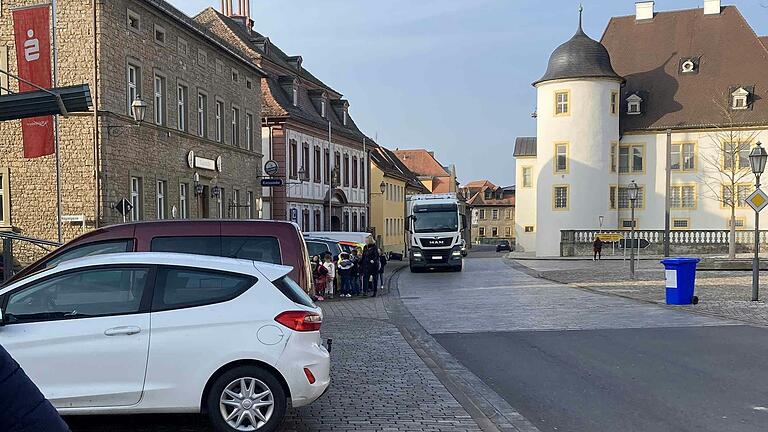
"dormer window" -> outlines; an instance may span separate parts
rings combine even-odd
[[[326,100],[323,98],[321,101],[321,115],[324,119],[326,116]]]
[[[627,115],[637,115],[641,114],[641,105],[642,99],[636,94],[634,93],[627,98]]]
[[[298,106],[298,88],[295,84],[292,89],[292,100],[293,106]]]
[[[343,113],[343,125],[346,126],[347,126],[348,122],[348,110],[345,106]]]
[[[749,92],[742,87],[741,87],[734,91],[731,95],[732,97],[732,101],[731,105],[732,109],[737,110],[744,110],[748,108],[748,100]]]

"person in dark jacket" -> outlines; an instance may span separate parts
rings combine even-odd
[[[360,296],[361,286],[361,279],[360,260],[360,256],[358,252],[358,248],[354,248],[351,252],[350,258],[352,263],[351,275],[352,273],[352,295],[356,296]]]
[[[363,250],[362,263],[361,263],[364,274],[364,290],[366,293],[371,292],[374,298],[377,295],[378,287],[378,275],[380,263],[380,254],[378,248],[373,240],[369,239]]]
[[[599,236],[598,235],[593,243],[593,253],[594,251],[593,261],[597,260],[601,260],[601,255],[603,243]]]
[[[5,349],[0,344],[0,431],[7,432],[70,432],[69,428],[49,401],[45,398],[37,387]]]
[[[381,290],[382,289],[384,289],[384,269],[387,263],[387,258],[385,254],[381,253],[379,257],[380,264],[379,266],[378,277]]]

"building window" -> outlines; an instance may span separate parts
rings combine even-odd
[[[314,146],[313,170],[313,181],[317,183],[321,182],[322,173],[322,169],[321,148],[318,146]]]
[[[154,29],[154,41],[162,45],[165,45],[166,41],[166,32],[164,28],[162,26],[155,24]]]
[[[232,81],[236,83],[239,81],[239,73],[236,69],[232,69],[231,71],[232,77]]]
[[[617,186],[613,185],[612,185],[610,186],[609,187],[609,208],[613,210],[617,209],[616,208],[617,194]]]
[[[310,221],[310,214],[308,209],[304,209],[302,212],[302,222],[301,227],[302,225],[302,230],[307,231],[311,230],[310,229],[310,225],[309,227]]]
[[[690,220],[686,218],[673,218],[672,221],[672,229],[679,230],[686,230],[690,228]]]
[[[485,209],[479,209],[478,212],[478,216],[480,220],[485,220],[486,218],[486,216]]]
[[[505,227],[505,236],[507,237],[511,237],[511,227]]]
[[[555,173],[568,173],[568,143],[559,143],[555,145]]]
[[[130,30],[138,32],[141,30],[141,18],[139,14],[131,9],[127,9],[127,25]]]
[[[513,218],[513,210],[511,209],[507,209],[506,212],[506,219],[508,220],[512,220]]]
[[[671,145],[671,159],[670,166],[672,170],[692,171],[695,170],[695,143],[680,143]]]
[[[629,192],[627,186],[611,186],[610,188],[612,196],[611,199],[611,209],[615,209],[617,203],[619,209],[629,209],[631,203],[629,199]],[[645,199],[644,186],[638,185],[637,198],[635,201],[635,208],[640,209],[644,208]],[[615,197],[612,195],[616,194]]]
[[[157,183],[156,197],[157,213],[157,219],[166,219],[166,193],[167,189],[166,185],[166,181],[158,180]]]
[[[492,220],[498,220],[499,218],[499,210],[497,209],[492,209]]]
[[[356,156],[353,156],[352,161],[352,166],[351,164],[352,170],[351,176],[352,178],[352,187],[358,188],[358,160]]]
[[[296,86],[293,86],[292,91],[292,102],[293,106],[298,106],[298,90]]]
[[[215,113],[216,115],[215,122],[216,120],[215,127],[215,136],[217,142],[223,142],[223,132],[224,102],[217,100],[216,103],[216,109]]]
[[[491,233],[492,231],[492,236],[493,238],[497,238],[498,236],[498,227],[492,227]]]
[[[247,219],[253,219],[253,207],[254,203],[253,196],[253,192],[251,191],[247,191],[246,196],[247,199],[246,204],[246,215]]]
[[[303,172],[302,178],[305,180],[309,180],[310,176],[310,151],[309,144],[306,142],[303,143],[302,152],[301,168]]]
[[[367,227],[366,217],[364,213],[362,213],[360,214],[361,226],[361,231],[368,231],[368,225]]]
[[[250,78],[246,78],[246,88],[250,90],[251,88],[252,90],[252,80]]]
[[[618,92],[614,91],[612,91],[610,97],[610,113],[613,115],[617,115],[618,111]]]
[[[240,219],[240,190],[236,189],[233,189],[233,195],[232,200],[231,207],[234,211],[232,216],[236,219]]]
[[[736,217],[735,220],[735,225],[736,229],[744,228],[746,224],[746,218],[742,217]],[[729,230],[731,226],[731,218],[728,218],[726,222],[726,226]]]
[[[341,168],[342,170],[341,161],[341,156],[339,152],[335,152],[334,158],[333,173],[334,178],[332,180],[336,185],[340,185],[341,179]]]
[[[178,123],[177,126],[180,131],[187,131],[187,122],[188,114],[187,109],[188,90],[186,86],[179,84],[177,87]]]
[[[569,207],[569,186],[565,185],[554,185],[553,188],[553,208],[556,210],[567,210]]]
[[[166,83],[165,78],[155,74],[154,81],[154,102],[155,120],[155,124],[160,125],[164,125],[166,122],[166,104],[165,100],[166,88]]]
[[[198,136],[203,137],[207,137],[207,95],[202,93],[198,93],[197,100],[197,104]]]
[[[344,153],[344,177],[343,175],[344,180],[343,183],[346,188],[350,185],[350,161],[349,154]]]
[[[485,235],[485,228],[483,227],[479,227],[478,230],[479,237],[484,237]]]
[[[179,54],[185,57],[188,53],[188,42],[184,39],[178,36],[177,41],[177,49]]]
[[[524,228],[524,232],[526,233],[530,233],[534,232],[534,226],[525,226]]]
[[[725,207],[730,207],[733,201],[733,186],[736,186],[736,199],[735,206],[738,208],[743,208],[747,207],[746,199],[753,192],[753,185],[748,183],[741,183],[734,185],[722,185],[721,191],[722,205]]]
[[[325,184],[329,184],[330,178],[330,153],[328,149],[325,149],[324,152],[324,180]]]
[[[320,210],[315,210],[314,215],[314,230],[315,230],[319,231],[323,229],[322,224],[322,218]]]
[[[732,102],[731,107],[735,110],[744,110],[748,108],[748,100],[749,92],[743,88],[739,88],[732,93]]]
[[[360,174],[359,186],[361,189],[365,189],[365,180],[366,166],[366,162],[365,157],[364,157],[360,159],[360,170],[359,174]]]
[[[729,170],[737,170],[751,167],[750,166],[749,160],[750,146],[748,143],[735,143],[733,142],[729,143],[723,143],[723,168]],[[738,166],[736,166],[736,159],[738,159]]]
[[[199,66],[201,66],[205,67],[207,64],[207,54],[204,50],[200,49],[198,49],[197,62]]]
[[[140,82],[141,82],[141,68],[132,64],[128,64],[127,69],[127,100],[126,111],[128,115],[133,115],[131,106],[134,100],[135,100],[139,97],[141,90]]]
[[[0,225],[9,226],[11,225],[10,210],[11,210],[10,203],[10,189],[9,172],[8,168],[2,168],[0,171]]]
[[[350,230],[350,217],[349,212],[344,212],[343,217],[343,230],[349,232]]]
[[[233,106],[231,110],[232,117],[231,130],[232,139],[231,144],[234,146],[239,147],[240,129],[240,112],[239,108]]]
[[[570,91],[555,91],[555,116],[565,116],[570,114],[569,106],[570,100]]]
[[[631,219],[622,219],[620,225],[622,230],[623,229],[631,229],[633,226],[633,222]],[[636,218],[634,221],[634,229],[638,229],[638,222]]]
[[[532,186],[532,167],[527,166],[529,167],[522,167],[522,187],[527,188],[533,187]]]
[[[179,183],[179,205],[180,213],[179,215],[181,219],[187,219],[189,216],[188,186],[187,183]]]
[[[627,99],[627,114],[632,115],[637,115],[641,114],[641,105],[642,99],[636,94],[631,94]]]
[[[142,200],[143,192],[143,179],[140,177],[131,177],[131,190],[130,192],[132,208],[131,211],[131,221],[141,221],[143,214],[143,198]]]
[[[253,133],[254,129],[254,118],[252,114],[248,113],[246,115],[246,142],[248,150],[252,151],[254,146],[254,137]]]
[[[358,214],[355,212],[353,212],[352,217],[352,230],[353,232],[357,232],[358,230]]]
[[[670,193],[671,207],[677,209],[692,209],[696,208],[696,194],[695,185],[672,185],[670,188]]]
[[[642,173],[644,170],[644,164],[645,144],[629,144],[625,145],[621,144],[619,148],[619,173]]]
[[[298,149],[296,140],[291,139],[289,142],[289,172],[290,178],[294,179],[298,179]]]
[[[215,61],[215,69],[217,74],[223,76],[224,74],[224,64],[221,60],[217,59]]]
[[[616,172],[617,166],[617,149],[618,145],[617,142],[612,142],[611,145],[610,156],[611,160],[610,165],[610,171],[614,173]]]

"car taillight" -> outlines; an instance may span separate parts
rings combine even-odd
[[[322,323],[322,318],[318,313],[305,311],[286,311],[275,317],[275,321],[295,331],[304,332],[319,331]]]
[[[314,384],[316,381],[316,380],[310,369],[305,367],[306,368],[303,368],[306,378],[307,376],[308,381],[310,384]]]

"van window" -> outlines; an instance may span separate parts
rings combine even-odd
[[[133,239],[120,239],[94,243],[85,244],[81,246],[74,247],[54,257],[45,263],[46,268],[52,267],[64,261],[95,255],[126,252],[131,252],[133,249]]]
[[[309,256],[321,256],[327,252],[329,252],[329,248],[325,243],[319,242],[307,241],[306,244],[307,244],[308,252]]]
[[[242,236],[180,236],[176,237],[157,237],[152,240],[150,247],[150,251],[164,252],[189,253],[193,254],[219,256],[233,258],[237,258],[278,264],[282,264],[279,242],[276,237]]]
[[[200,270],[187,268],[165,267],[159,267],[154,291],[152,311],[159,311],[199,306],[223,302],[236,298],[256,283],[256,278],[247,275],[231,274],[207,270]]]

